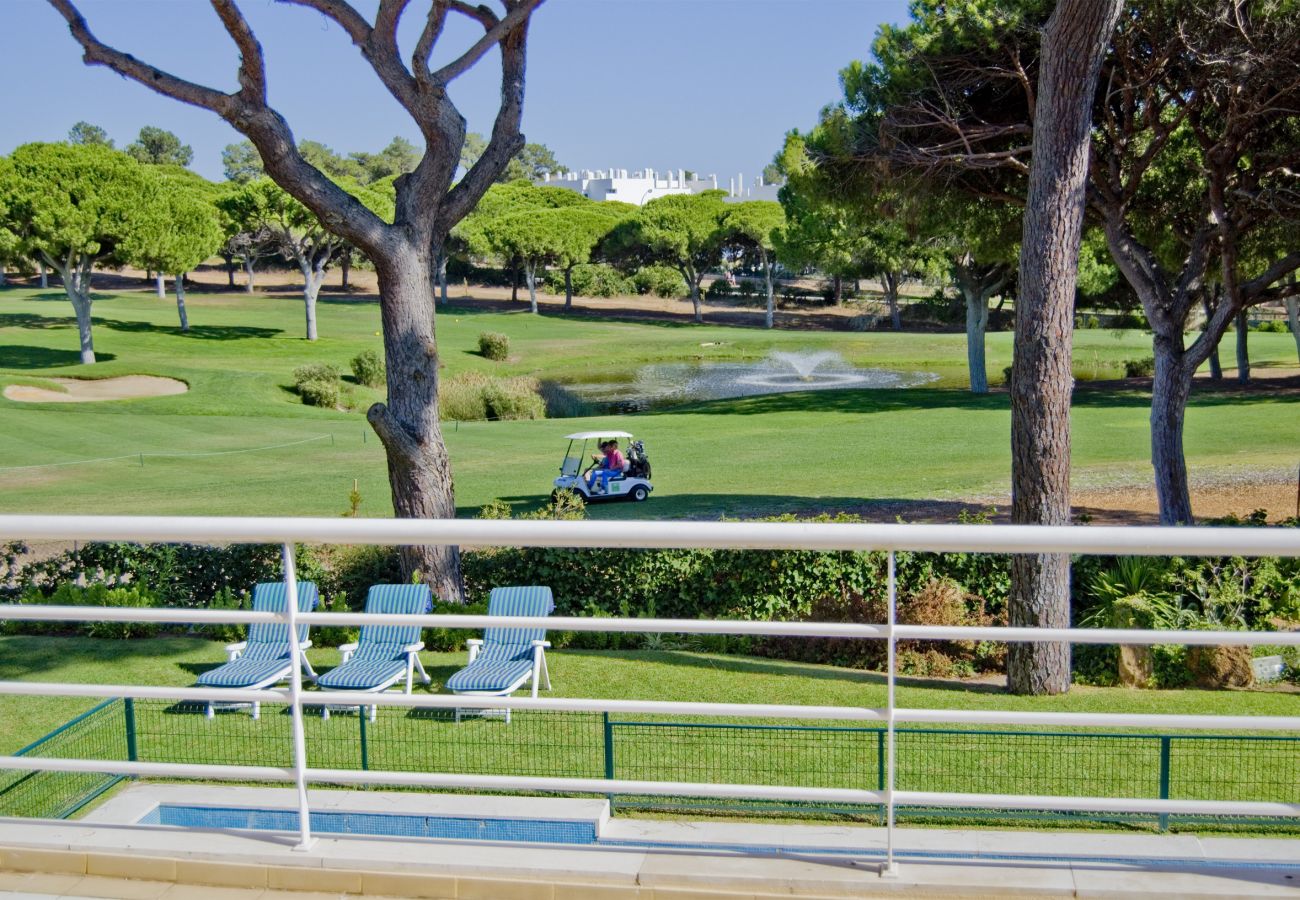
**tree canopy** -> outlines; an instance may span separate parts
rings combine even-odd
[[[143,164],[188,166],[193,158],[193,151],[190,146],[182,143],[179,137],[169,131],[153,126],[142,127],[136,140],[124,148],[126,153],[139,162]]]
[[[108,137],[107,133],[102,127],[83,121],[79,121],[70,128],[67,139],[70,144],[99,144],[112,148],[114,144],[113,140]]]
[[[618,226],[609,241],[614,252],[646,262],[653,262],[673,267],[681,273],[689,288],[696,322],[703,322],[699,287],[706,272],[719,264],[726,233],[723,222],[727,206],[723,201],[724,191],[706,191],[700,194],[669,195],[651,200]]]

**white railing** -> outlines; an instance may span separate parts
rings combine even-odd
[[[885,790],[572,778],[339,770],[310,767],[303,731],[303,704],[356,706],[353,692],[302,691],[298,645],[290,641],[294,673],[288,689],[245,690],[0,681],[0,694],[133,698],[287,704],[292,715],[293,767],[285,768],[0,756],[0,769],[71,771],[143,776],[294,783],[297,788],[301,850],[311,846],[307,784],[365,784],[602,794],[628,794],[880,804],[886,809],[887,842],[884,874],[895,874],[894,810],[899,805],[1205,815],[1300,816],[1300,803],[1178,800],[954,793],[895,790],[896,722],[1300,731],[1300,716],[1252,716],[1074,713],[906,708],[896,706],[894,654],[897,640],[978,640],[1124,644],[1271,645],[1300,646],[1300,632],[1151,631],[1128,629],[915,626],[896,624],[895,551],[1179,555],[1300,556],[1300,529],[1153,528],[662,522],[560,522],[480,520],[404,520],[22,516],[0,516],[0,539],[247,542],[281,544],[288,597],[285,614],[238,611],[24,606],[0,606],[0,620],[134,621],[200,624],[274,622],[315,625],[414,624],[425,627],[482,628],[505,623],[561,630],[826,637],[886,640],[888,645],[887,704],[881,708],[597,699],[367,694],[365,704],[397,707],[580,711],[884,722],[886,726]],[[416,616],[297,612],[294,544],[300,543],[400,545],[523,546],[887,551],[888,555],[888,621],[883,624],[802,623],[702,620],[420,615]]]

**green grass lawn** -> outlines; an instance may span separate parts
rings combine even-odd
[[[964,391],[964,335],[796,332],[536,316],[452,307],[439,314],[439,342],[446,375],[469,370],[568,378],[618,371],[655,361],[760,359],[773,349],[834,349],[856,364],[938,372],[934,386],[903,391],[811,392],[720,401],[626,417],[537,421],[445,424],[459,508],[466,515],[495,497],[530,506],[546,498],[570,430],[618,426],[645,438],[655,467],[657,492],[649,504],[604,506],[596,517],[741,516],[840,509],[866,500],[963,498],[1005,494],[1009,481],[1009,409],[1006,395],[975,397]],[[391,515],[383,451],[360,413],[304,407],[289,390],[291,369],[310,361],[346,365],[360,349],[381,348],[375,303],[325,299],[320,308],[321,341],[302,341],[302,303],[295,298],[196,294],[189,299],[192,333],[178,333],[173,304],[143,292],[103,296],[95,305],[98,365],[79,367],[70,307],[60,291],[0,291],[0,383],[38,383],[47,376],[153,374],[186,380],[189,393],[159,398],[84,404],[22,404],[0,399],[0,510],[7,512],[336,515],[344,511],[354,478],[363,494],[362,515]],[[1281,470],[1294,464],[1296,398],[1197,392],[1188,411],[1186,445],[1191,472]],[[1076,395],[1073,438],[1076,477],[1086,484],[1148,479],[1147,397],[1142,392],[1082,389]],[[1138,332],[1080,331],[1076,337],[1076,376],[1113,378],[1122,359],[1150,355],[1149,338]],[[1250,343],[1256,368],[1294,364],[1290,335],[1254,334]],[[512,361],[492,364],[475,353],[478,333],[502,331],[512,338]],[[989,335],[989,369],[995,376],[1010,359],[1010,334]],[[381,393],[353,386],[358,411]]]
[[[336,712],[328,722],[313,714],[306,721],[309,756],[313,766],[603,778],[611,768],[618,778],[876,788],[882,747],[878,725],[849,723],[612,715],[608,729],[600,713],[519,712],[511,723],[474,717],[457,724],[449,713],[388,708],[366,727],[363,759],[361,720],[354,712]],[[907,789],[982,792],[1158,796],[1161,740],[1112,729],[1006,728],[904,729],[899,738],[899,785]],[[668,650],[629,652],[562,650],[550,654],[553,696],[878,707],[886,704],[883,678],[875,673],[766,659]],[[49,637],[2,637],[0,641],[0,679],[191,685],[198,673],[222,660],[221,644],[184,637],[121,641]],[[898,705],[935,708],[1283,715],[1294,713],[1295,694],[1264,690],[1240,692],[1146,691],[1077,687],[1063,697],[1013,697],[991,685],[903,679]],[[209,722],[199,706],[136,700],[133,721],[139,760],[289,766],[289,718],[280,707],[266,706],[259,722],[242,710],[223,711]],[[1300,734],[1279,742],[1273,734],[1261,741],[1181,736],[1170,743],[1170,796],[1186,798],[1300,800],[1294,770],[1300,759]],[[0,696],[0,752],[11,752],[94,705],[92,700]],[[119,704],[58,751],[124,758],[126,715]],[[425,653],[435,692],[463,662],[463,653]],[[321,649],[308,654],[319,672],[337,662],[336,651]]]

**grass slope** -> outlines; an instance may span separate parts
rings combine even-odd
[[[963,390],[964,335],[792,332],[530,316],[452,307],[438,315],[444,376],[470,370],[560,378],[616,371],[660,360],[760,359],[773,349],[837,350],[853,363],[939,372],[936,386],[905,391],[814,392],[721,401],[631,417],[444,425],[463,514],[498,496],[524,505],[541,501],[549,491],[569,430],[618,426],[645,438],[655,466],[657,493],[649,505],[604,507],[597,517],[746,515],[845,508],[866,498],[911,500],[1001,494],[1007,490],[1009,413],[1006,395],[976,397]],[[332,515],[343,512],[354,478],[361,488],[364,515],[390,515],[383,451],[360,413],[306,408],[289,390],[291,369],[310,361],[346,365],[360,349],[380,349],[378,308],[372,303],[330,299],[320,304],[321,341],[302,341],[302,304],[293,298],[198,294],[189,299],[192,331],[184,336],[176,329],[174,305],[145,293],[106,295],[96,302],[96,346],[102,361],[89,369],[76,364],[74,320],[62,292],[13,289],[0,293],[0,383],[39,383],[42,376],[152,374],[184,379],[191,391],[177,396],[93,404],[22,404],[0,399],[0,511],[15,512]],[[1188,412],[1186,446],[1191,470],[1284,468],[1294,460],[1296,399],[1197,393]],[[1074,409],[1074,456],[1077,476],[1095,482],[1146,478],[1148,399],[1140,391],[1080,390]],[[1076,376],[1114,377],[1121,360],[1150,354],[1148,337],[1138,332],[1082,331],[1076,337]],[[1255,334],[1250,341],[1256,367],[1290,364],[1294,351],[1289,335]],[[512,360],[495,364],[476,355],[478,333],[501,330],[512,339]],[[1010,334],[989,335],[990,372],[1010,362]],[[353,385],[357,410],[382,397],[380,392]]]
[[[612,716],[615,776],[634,779],[701,780],[836,787],[873,787],[879,765],[877,728],[843,730],[846,723],[731,720],[689,723],[727,726],[682,728],[647,725],[650,716]],[[967,729],[908,729],[899,736],[900,785],[912,789],[967,791],[1155,796],[1160,748],[1158,739],[1106,737],[1079,729],[1007,728],[993,734]],[[550,654],[553,696],[877,707],[885,704],[885,684],[880,674],[764,659],[674,651],[607,652],[564,650]],[[448,714],[385,709],[367,729],[367,763],[375,769],[605,777],[605,731],[599,713],[518,713],[513,724],[471,718],[456,726]],[[119,641],[48,637],[4,637],[0,639],[0,679],[185,685],[223,658],[220,644],[189,638]],[[1012,697],[991,686],[902,680],[899,705],[936,708],[1284,715],[1291,711],[1295,695],[1270,692],[1136,691],[1081,687],[1062,697]],[[208,722],[199,708],[136,700],[136,736],[141,760],[289,766],[289,716],[270,706],[255,723],[243,709],[224,712]],[[1300,741],[1256,741],[1245,755],[1239,742],[1186,739],[1174,741],[1171,796],[1300,801],[1293,775]],[[10,752],[93,705],[91,700],[2,696],[0,700],[0,752]],[[310,755],[315,766],[357,768],[361,759],[360,721],[349,711],[326,721],[311,715],[305,720]],[[78,737],[76,753],[121,752],[123,725],[114,714],[95,736]],[[463,654],[425,653],[435,692],[463,662]],[[316,649],[309,654],[318,672],[336,663],[336,652]],[[771,724],[840,726],[838,731],[736,727]]]

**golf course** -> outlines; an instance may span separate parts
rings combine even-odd
[[[524,511],[546,501],[570,432],[611,427],[643,439],[654,466],[655,492],[647,504],[608,504],[592,510],[593,517],[735,517],[847,511],[892,516],[922,503],[923,515],[953,518],[964,505],[1003,502],[1009,491],[1009,399],[1003,391],[975,397],[965,389],[963,333],[783,331],[488,310],[459,298],[438,312],[438,336],[443,380],[467,371],[561,382],[624,377],[652,364],[761,361],[774,351],[834,351],[852,366],[925,374],[929,382],[912,388],[788,392],[569,419],[444,422],[461,516],[499,498]],[[292,370],[305,364],[328,363],[344,371],[361,350],[382,350],[378,305],[367,298],[322,298],[319,341],[303,340],[301,299],[290,296],[191,294],[189,333],[178,330],[174,304],[143,291],[99,295],[93,308],[97,364],[79,366],[75,321],[62,291],[16,288],[0,293],[0,386],[68,390],[53,379],[155,376],[184,383],[184,393],[98,402],[0,402],[0,508],[7,512],[329,516],[346,512],[355,479],[363,517],[392,515],[383,451],[363,414],[384,392],[345,380],[344,399],[335,410],[304,405],[293,389]],[[1124,361],[1150,355],[1150,335],[1136,330],[1079,330],[1074,340],[1073,456],[1075,490],[1143,490],[1148,483],[1148,390],[1141,380],[1121,380]],[[1186,450],[1193,487],[1251,484],[1276,487],[1277,518],[1286,513],[1295,454],[1300,396],[1292,390],[1233,391],[1230,379],[1221,391],[1202,384],[1193,394],[1187,415]],[[1251,334],[1252,367],[1258,377],[1294,364],[1294,343],[1287,333]],[[999,331],[988,336],[989,371],[996,385],[1011,356],[1011,334]],[[498,363],[480,356],[477,337],[485,331],[509,336],[510,357]]]

